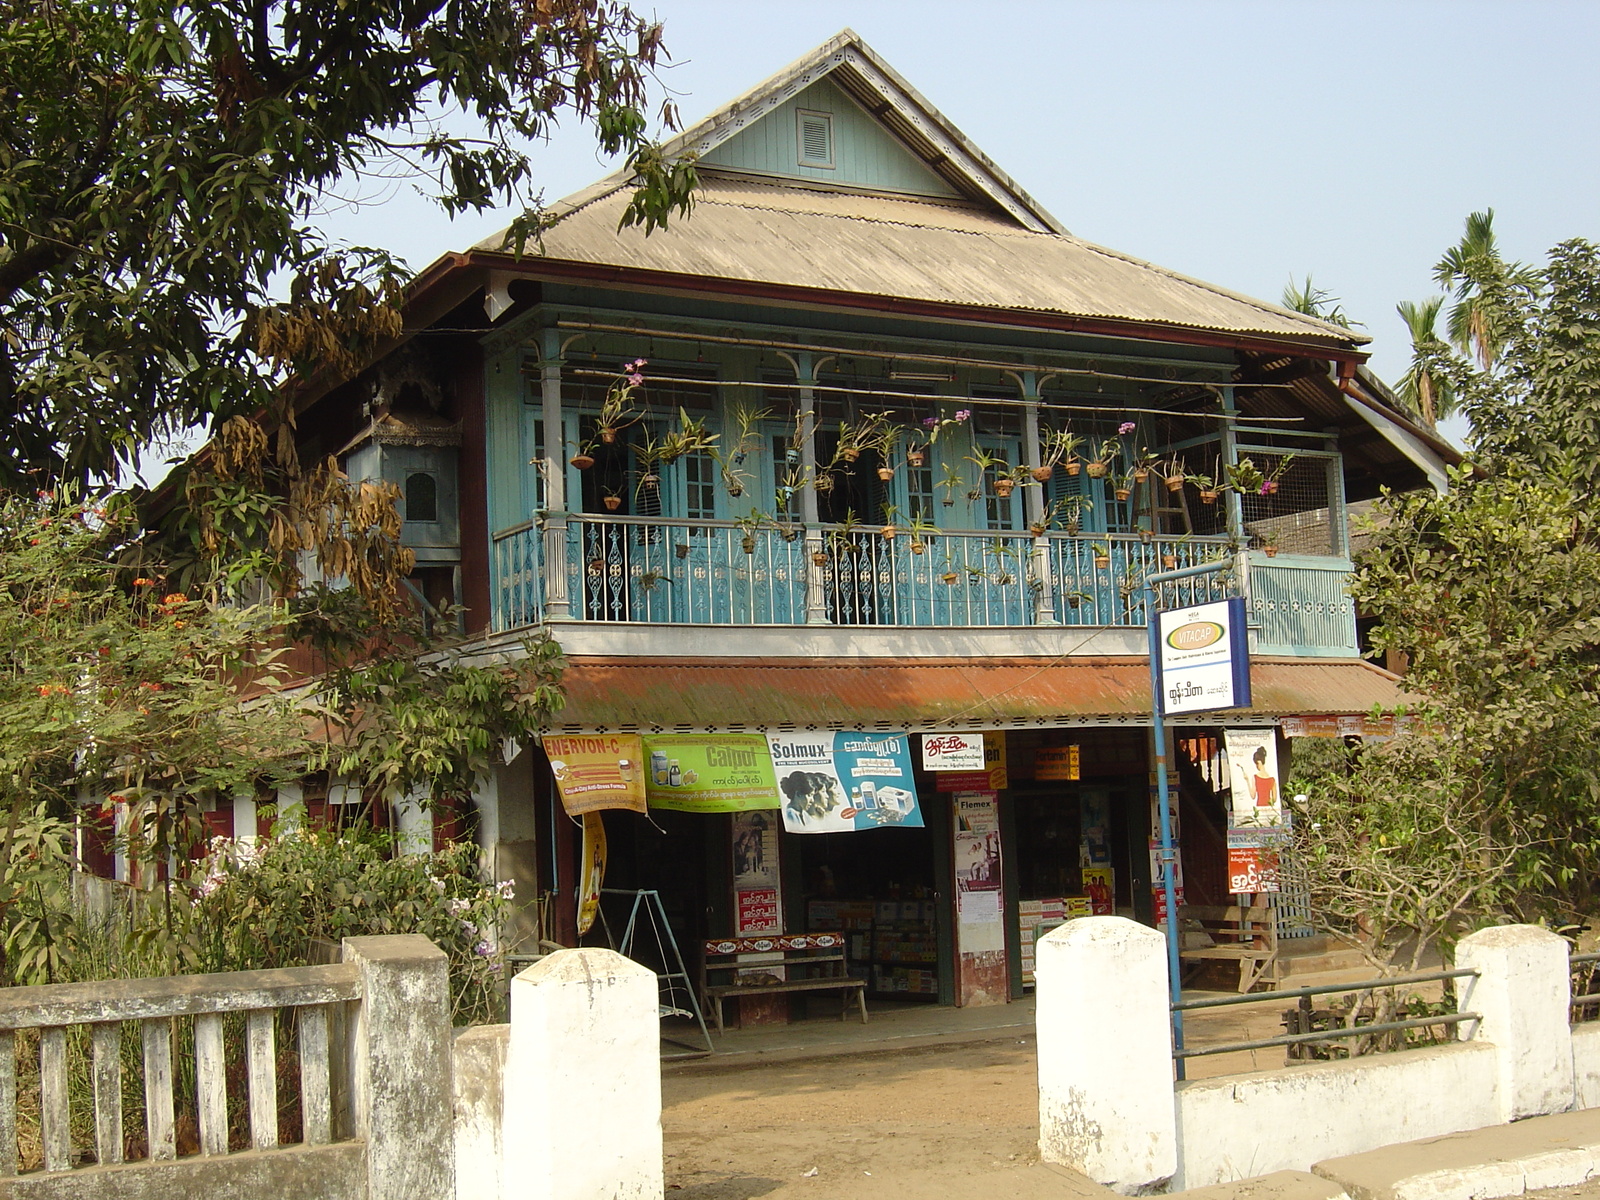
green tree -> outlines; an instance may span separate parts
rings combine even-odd
[[[1409,662],[1405,687],[1422,698],[1409,733],[1363,753],[1350,768],[1309,779],[1310,807],[1301,850],[1317,865],[1319,902],[1337,929],[1392,951],[1447,939],[1471,924],[1518,918],[1571,925],[1593,915],[1600,867],[1600,452],[1600,248],[1579,239],[1556,246],[1537,270],[1500,260],[1484,213],[1446,258],[1458,298],[1473,301],[1458,327],[1466,349],[1456,354],[1430,346],[1432,367],[1451,385],[1472,425],[1470,462],[1452,473],[1448,492],[1385,496],[1350,589],[1359,607],[1378,620],[1373,642]],[[1385,903],[1372,891],[1380,880],[1390,893]]]
[[[0,0],[0,411],[8,454],[0,465],[0,486],[21,488],[106,475],[163,432],[273,407],[293,378],[347,370],[398,329],[402,266],[380,251],[329,247],[306,223],[316,206],[378,180],[404,179],[426,187],[450,213],[518,203],[517,237],[537,237],[540,219],[527,147],[569,114],[589,124],[606,153],[625,153],[641,184],[623,221],[651,228],[687,207],[695,180],[692,163],[667,163],[648,136],[647,85],[662,50],[660,27],[613,0],[466,0],[396,4],[380,0]],[[277,304],[270,288],[282,278],[289,300]]]
[[[1281,303],[1285,308],[1346,328],[1361,323],[1352,321],[1343,311],[1340,299],[1327,290],[1315,286],[1309,271],[1301,285],[1291,276],[1282,293]]]
[[[1397,387],[1398,398],[1431,428],[1442,418],[1451,415],[1456,406],[1456,396],[1449,374],[1440,368],[1440,357],[1448,353],[1449,346],[1437,335],[1436,326],[1445,298],[1438,295],[1419,302],[1401,301],[1396,310],[1407,326],[1412,346],[1412,363]]]

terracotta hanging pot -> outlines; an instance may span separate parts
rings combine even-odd
[[[1148,479],[1150,473],[1148,469],[1142,468],[1137,468],[1132,473],[1133,480],[1139,484],[1145,483]]]
[[[1185,481],[1185,477],[1181,474],[1170,475],[1165,477],[1165,483],[1169,492],[1174,493],[1180,492],[1183,488]]]
[[[893,525],[885,525],[880,532],[882,537],[886,540],[893,540],[898,534],[898,528]]]
[[[1218,498],[1220,493],[1215,490],[1206,490],[1202,489],[1199,494],[1202,503],[1209,505],[1214,504]]]
[[[1043,537],[1046,532],[1046,527],[1041,524],[1034,524],[1029,526],[1029,531],[1032,536],[1036,537]]]
[[[593,466],[595,461],[592,456],[580,454],[572,457],[569,461],[571,465],[580,470],[585,470]]]
[[[818,567],[825,567],[828,562],[828,556],[826,552],[821,550],[811,552],[811,560],[814,565]]]
[[[605,507],[608,511],[615,511],[621,506],[621,497],[614,495],[606,495],[601,499]]]
[[[756,538],[751,534],[745,534],[741,539],[741,549],[748,555],[752,555],[756,548]]]
[[[1097,555],[1094,556],[1094,565],[1097,569],[1104,570],[1109,568],[1111,564],[1111,559],[1109,555]]]
[[[1009,478],[1003,477],[995,480],[994,489],[997,496],[1001,498],[1006,498],[1010,496],[1015,487],[1015,481]]]
[[[743,485],[736,483],[730,483],[727,488],[730,497],[737,498],[743,494]]]
[[[674,546],[676,558],[683,559],[689,557],[691,547],[687,544],[679,543]]]
[[[840,449],[840,455],[845,461],[853,463],[859,458],[860,453],[860,449],[856,447],[845,447]]]
[[[923,465],[925,460],[925,451],[921,449],[909,449],[906,453],[906,458],[909,465],[915,467],[919,467]]]
[[[598,434],[602,442],[606,444],[614,444],[618,433],[614,427],[602,427],[598,430]]]
[[[887,482],[893,479],[894,473],[894,468],[885,466],[877,468],[877,474],[880,480]]]
[[[659,486],[660,478],[657,474],[652,473],[644,475],[641,479],[641,485],[646,488],[653,490]]]
[[[915,554],[920,555],[925,553],[926,549],[926,544],[922,539],[913,538],[909,543],[910,550]]]
[[[1131,495],[1131,489],[1127,487],[1118,487],[1114,489],[1114,496],[1117,501],[1127,501]]]
[[[947,585],[953,586],[958,580],[959,576],[956,572],[952,571],[944,573],[941,577],[942,581]]]
[[[1177,569],[1178,563],[1178,557],[1173,554],[1163,554],[1161,557],[1161,563],[1164,570],[1173,570]]]
[[[1277,546],[1268,544],[1262,548],[1267,558],[1276,557],[1279,551]]]
[[[1053,466],[1041,465],[1031,469],[1030,474],[1035,481],[1042,483],[1049,481],[1053,474]]]
[[[1108,472],[1108,467],[1105,462],[1091,461],[1086,466],[1087,474],[1092,478],[1102,478],[1106,476]]]
[[[1082,465],[1080,460],[1073,458],[1063,464],[1065,472],[1069,477],[1076,477],[1080,472]]]

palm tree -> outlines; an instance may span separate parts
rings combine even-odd
[[[1434,268],[1435,281],[1456,297],[1447,321],[1447,337],[1462,353],[1475,356],[1485,371],[1493,366],[1503,348],[1504,338],[1493,315],[1496,301],[1503,301],[1507,293],[1536,285],[1537,273],[1519,263],[1505,261],[1499,253],[1493,228],[1493,209],[1469,214],[1461,242],[1446,252]]]
[[[1396,309],[1409,329],[1412,345],[1412,364],[1397,388],[1399,398],[1431,428],[1454,410],[1456,399],[1454,387],[1448,376],[1438,371],[1437,362],[1449,349],[1436,332],[1437,319],[1445,299],[1443,295],[1417,302],[1401,301]]]
[[[1284,289],[1281,301],[1283,307],[1344,328],[1351,328],[1355,323],[1348,318],[1340,306],[1340,299],[1327,290],[1315,287],[1308,271],[1303,285],[1297,284],[1292,274]]]

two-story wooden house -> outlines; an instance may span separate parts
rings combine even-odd
[[[414,285],[406,343],[300,418],[310,453],[342,451],[351,472],[399,484],[422,592],[464,602],[475,651],[512,653],[530,627],[550,628],[571,659],[557,733],[640,735],[645,771],[651,735],[905,733],[923,825],[801,835],[727,814],[607,812],[610,887],[659,890],[680,943],[736,933],[752,835],[785,931],[841,927],[873,993],[966,1002],[1001,999],[1023,988],[1034,931],[1090,902],[1151,919],[1151,715],[1144,577],[1161,569],[1222,560],[1231,570],[1169,590],[1172,604],[1240,594],[1251,618],[1253,708],[1173,722],[1189,897],[1220,902],[1226,889],[1217,741],[1222,728],[1359,715],[1398,698],[1393,677],[1362,661],[1350,598],[1346,506],[1388,487],[1439,485],[1450,450],[1400,412],[1362,366],[1365,337],[1075,238],[848,30],[673,140],[670,153],[696,155],[702,186],[692,215],[650,235],[618,227],[631,182],[619,173],[559,203],[544,238],[519,257],[495,239],[435,262]],[[571,939],[579,846],[540,747],[526,747],[478,790],[478,829],[495,874],[552,897],[557,935]],[[917,757],[918,734],[984,731],[991,761],[974,778],[931,774]],[[601,411],[609,391],[630,372],[643,376],[617,421]],[[687,423],[717,438],[675,454],[668,437]],[[962,911],[956,895],[975,886],[995,893]],[[959,815],[957,793],[981,797]]]

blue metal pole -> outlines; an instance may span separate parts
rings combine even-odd
[[[1167,916],[1166,935],[1170,1002],[1174,1005],[1181,1001],[1180,948],[1175,881],[1176,852],[1173,840],[1166,748],[1166,737],[1161,690],[1159,625],[1158,621],[1159,585],[1176,580],[1218,573],[1229,568],[1226,563],[1195,566],[1146,576],[1148,644],[1160,835],[1158,861],[1162,875],[1162,889]],[[1175,1007],[1171,1012],[1173,1045],[1176,1050],[1184,1049],[1183,1013]],[[1185,1059],[1175,1058],[1176,1078],[1185,1079]]]

